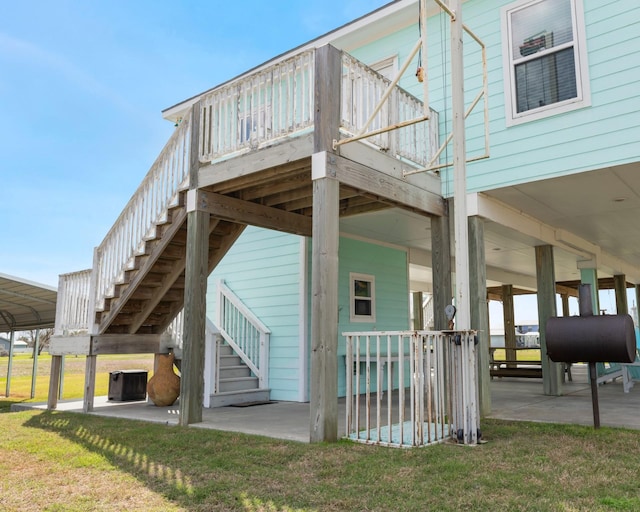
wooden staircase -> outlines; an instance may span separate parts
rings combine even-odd
[[[256,402],[263,402],[269,400],[269,389],[259,389],[259,385],[258,378],[253,374],[249,368],[233,350],[228,344],[224,343],[219,345],[219,363],[218,370],[219,374],[217,388],[217,392],[210,395],[210,407],[220,407],[239,404],[246,404]]]
[[[113,287],[113,293],[105,298],[103,307],[96,312],[95,322],[99,325],[98,331],[102,334],[153,334],[162,333],[181,310],[184,302],[184,292],[187,232],[185,197],[185,192],[181,192],[178,201],[170,207],[162,221],[156,224],[144,241],[141,251],[136,254],[121,278]],[[211,217],[209,229],[209,273],[217,265],[247,225],[216,219]]]

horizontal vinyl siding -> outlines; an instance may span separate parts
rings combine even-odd
[[[341,332],[399,330],[408,329],[410,323],[408,302],[409,298],[407,253],[403,250],[369,243],[349,238],[341,238],[339,250],[339,288],[338,307],[339,311],[338,340],[338,394],[343,397],[346,391],[345,378],[345,364],[346,342]],[[350,273],[368,274],[375,276],[376,319],[375,323],[350,322]]]
[[[640,119],[637,114],[640,107],[640,46],[637,39],[637,27],[640,22],[640,7],[635,0],[621,0],[605,4],[584,0],[591,106],[506,128],[504,116],[504,100],[502,59],[500,7],[513,2],[483,0],[465,2],[465,23],[478,33],[488,46],[488,70],[490,93],[491,158],[482,162],[470,163],[467,169],[468,187],[469,191],[480,191],[637,161],[640,155]],[[476,143],[473,138],[467,147],[472,152]],[[451,182],[443,186],[448,191],[452,191]],[[487,16],[492,17],[492,23],[486,24]]]
[[[211,320],[215,319],[215,282],[222,277],[227,285],[271,331],[269,382],[272,400],[298,400],[298,385],[300,376],[299,361],[299,325],[300,302],[299,298],[300,280],[300,237],[254,227],[248,227],[232,247],[210,276],[207,299],[207,313]]]
[[[490,159],[467,164],[468,191],[480,191],[634,162],[640,160],[640,47],[638,40],[640,21],[640,5],[637,0],[583,1],[591,102],[590,106],[509,127],[506,127],[502,42],[501,7],[514,3],[510,0],[469,0],[463,4],[463,21],[487,45],[487,63],[490,139]],[[443,14],[429,18],[427,30],[429,50],[426,58],[431,107],[440,112],[440,137],[442,142],[451,128],[450,112],[451,100],[448,17]],[[401,66],[419,35],[416,25],[350,52],[368,64],[397,53]],[[469,105],[481,85],[480,47],[466,34],[464,38],[465,57],[465,104]],[[482,102],[466,121],[467,153],[470,158],[484,153]],[[422,87],[413,76],[418,62],[413,62],[400,82],[402,86],[418,97],[422,98]],[[441,172],[444,196],[450,196],[453,191],[450,168]],[[452,149],[447,147],[440,162],[450,161]]]

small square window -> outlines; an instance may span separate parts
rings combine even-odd
[[[355,322],[375,322],[375,285],[374,276],[362,274],[350,273],[350,321]]]
[[[503,8],[503,46],[505,77],[505,105],[507,126],[590,105],[582,6],[582,0],[524,0]]]

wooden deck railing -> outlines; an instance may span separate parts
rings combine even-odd
[[[341,109],[341,129],[350,135],[356,135],[365,125],[390,85],[391,81],[348,54],[343,52],[342,102]],[[380,133],[366,139],[370,143],[393,156],[405,159],[421,166],[425,166],[431,157],[438,149],[438,113],[430,108],[430,121],[421,122],[386,132]],[[376,115],[366,131],[370,132],[422,117],[424,113],[423,103],[418,99],[399,87],[395,87],[388,99]]]
[[[90,290],[91,280],[91,269],[59,275],[59,280],[56,311],[55,326],[54,333],[57,335],[68,335],[75,332],[81,332],[86,333],[89,329]]]
[[[126,270],[131,269],[137,255],[142,253],[145,241],[151,237],[157,224],[161,222],[180,191],[188,188],[190,137],[198,137],[200,162],[206,162],[230,158],[243,152],[267,146],[285,137],[293,137],[312,129],[314,121],[314,82],[323,77],[315,77],[315,50],[308,50],[251,74],[243,76],[208,93],[200,101],[200,124],[196,127],[192,126],[190,113],[185,116],[115,223],[95,252],[93,269],[95,285],[92,300],[96,311],[104,310],[104,299],[113,295],[117,283],[122,281]],[[380,75],[347,54],[343,54],[341,130],[347,134],[357,132],[372,112],[389,82]],[[425,164],[437,143],[437,114],[432,111],[432,120],[411,125],[365,139],[393,156],[421,165]],[[420,117],[423,108],[421,102],[400,88],[396,88],[376,118],[373,129]]]
[[[306,51],[254,74],[245,76],[212,91],[201,99],[201,109],[200,160],[206,162],[226,157],[243,150],[255,149],[312,126],[314,117],[314,51]]]
[[[358,332],[342,333],[346,338],[346,433],[348,438],[364,443],[391,446],[421,446],[441,442],[453,438],[465,444],[475,444],[478,439],[479,418],[475,374],[475,332],[401,331],[384,332]]]

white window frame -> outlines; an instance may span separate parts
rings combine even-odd
[[[350,305],[350,322],[376,322],[376,310],[375,287],[375,276],[367,274],[355,273],[349,273]],[[370,288],[371,294],[369,298],[357,297],[355,295],[354,285],[355,281],[365,281],[370,283]],[[364,315],[356,314],[356,300],[368,300],[371,302],[371,315]]]
[[[521,0],[501,8],[503,63],[506,125],[511,126],[590,106],[591,101],[587,57],[587,50],[585,33],[583,0],[571,0],[573,30],[574,38],[573,42],[567,45],[574,47],[575,72],[577,96],[576,97],[518,113],[516,102],[515,65],[520,59],[514,61],[513,56],[510,18],[512,13],[535,5],[544,0]]]

